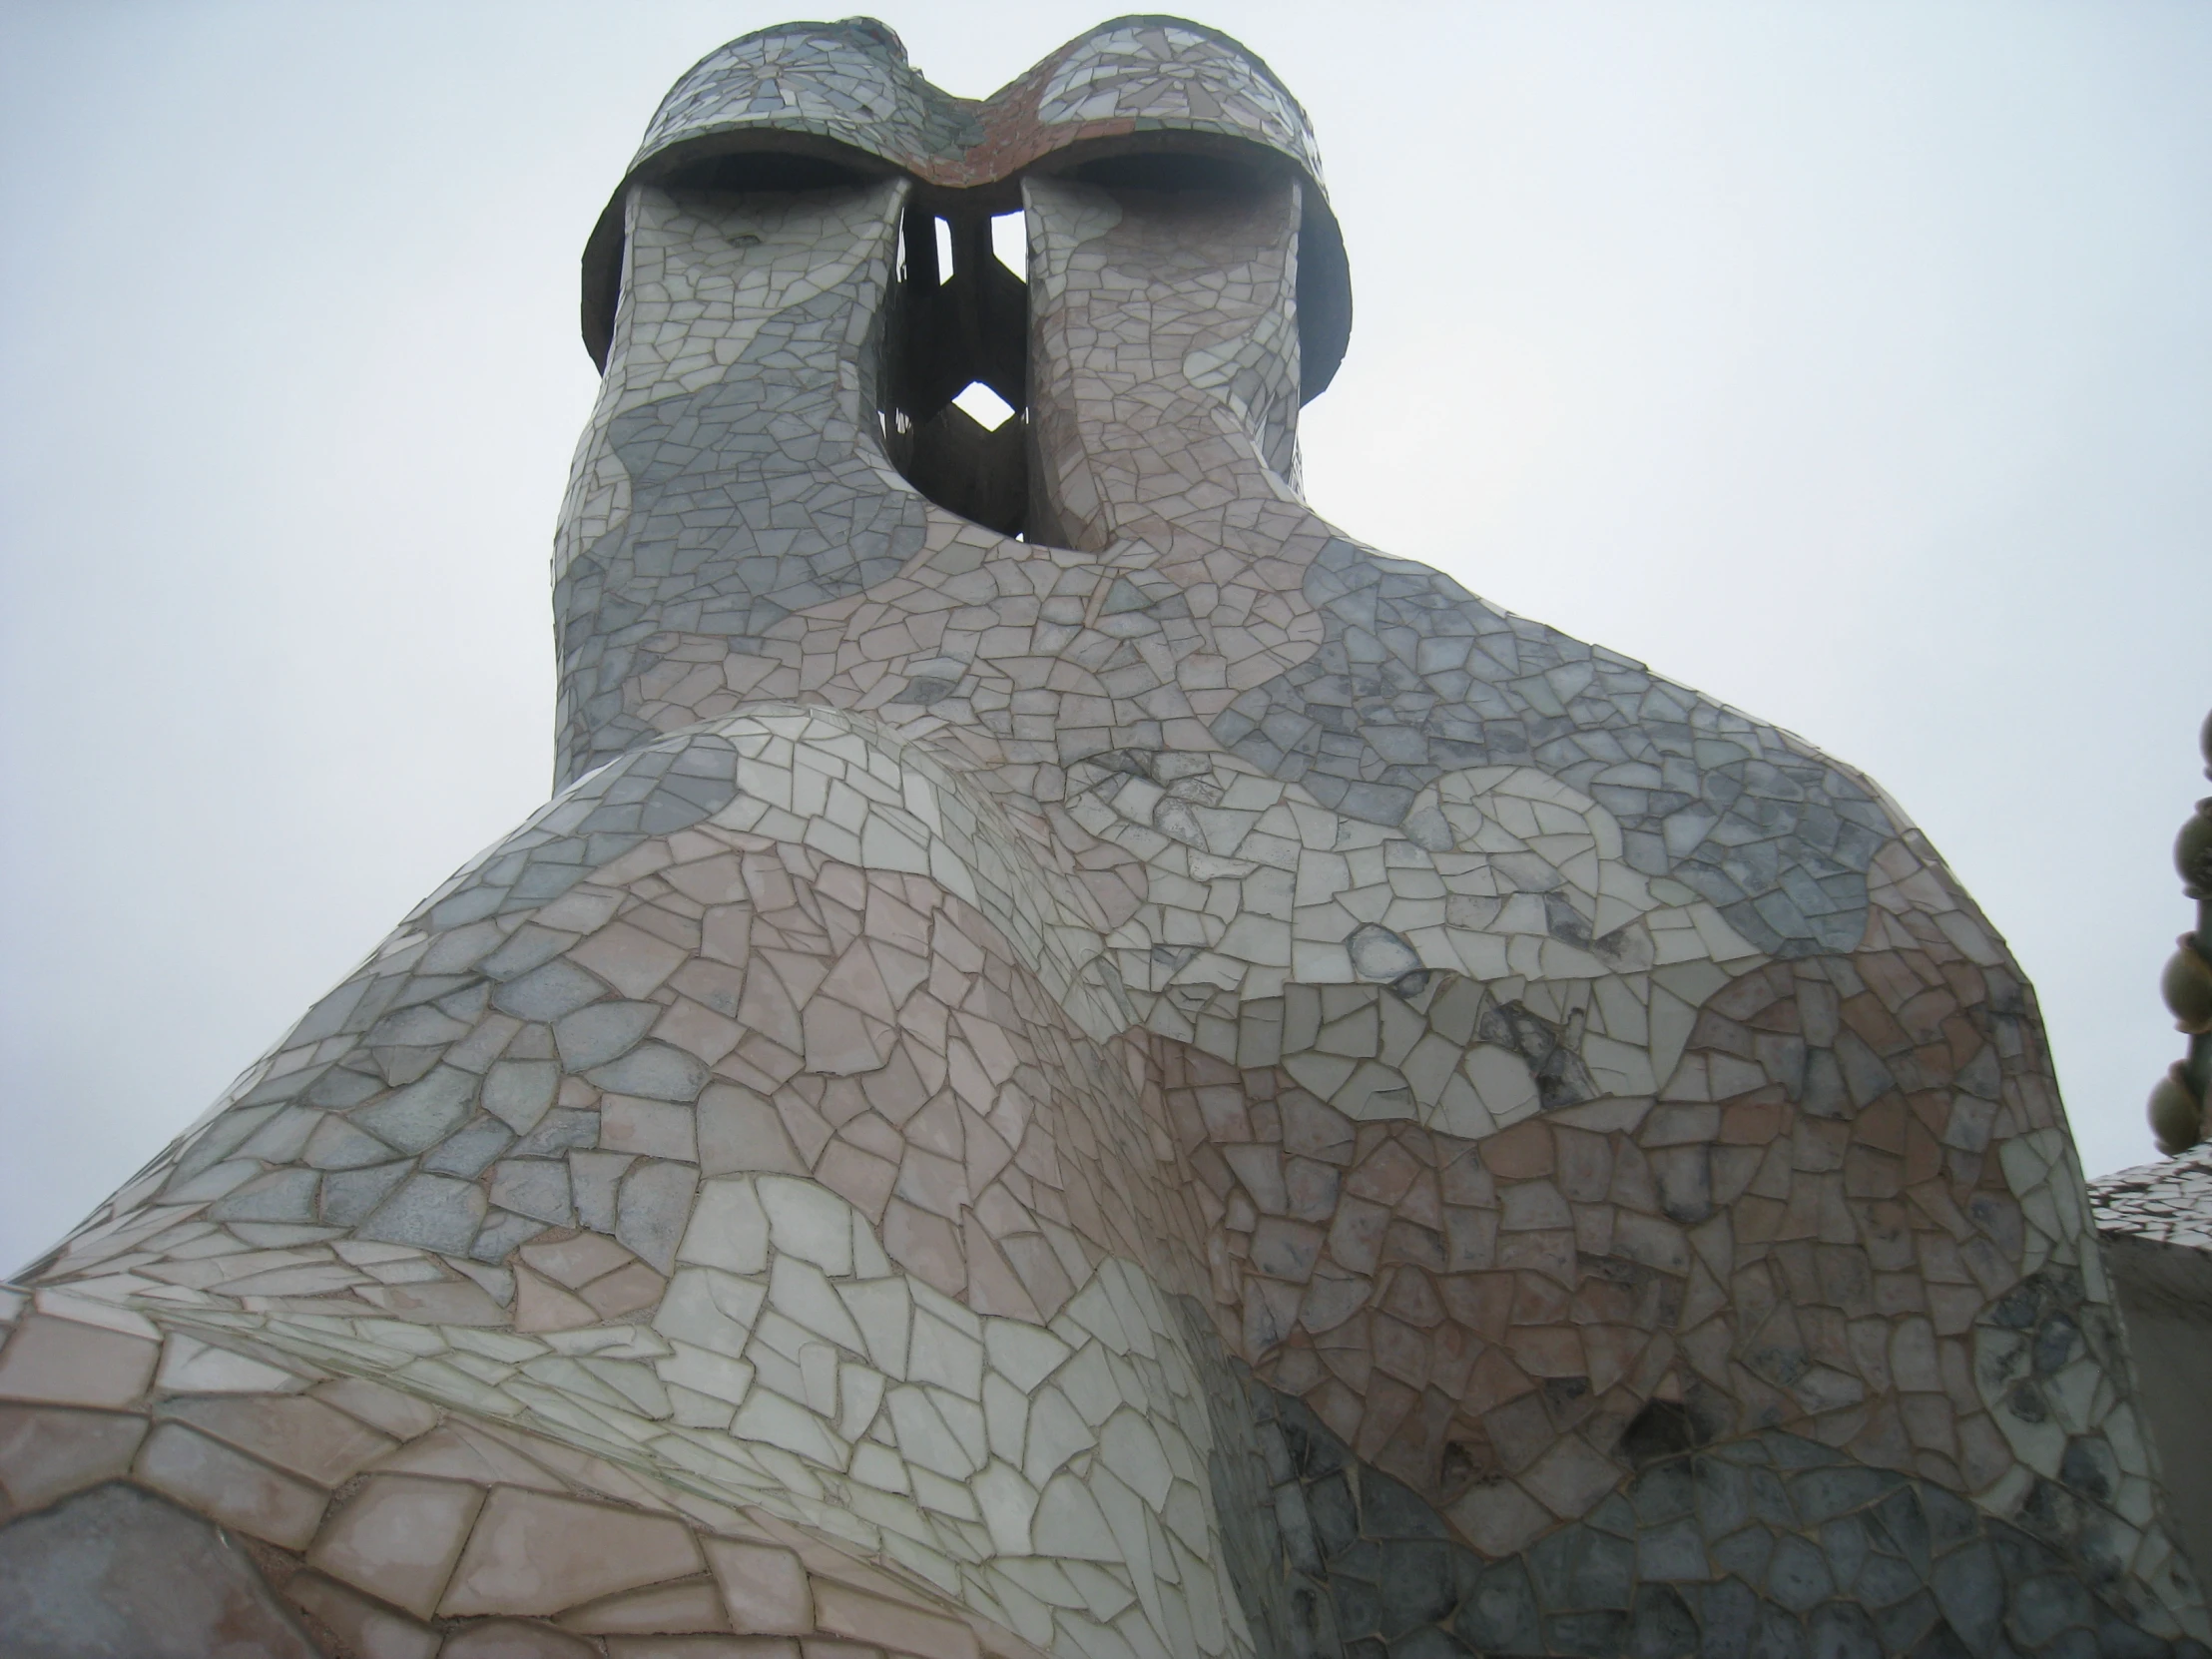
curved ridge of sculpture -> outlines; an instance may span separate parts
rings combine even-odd
[[[562,760],[555,799],[425,900],[197,1124],[26,1277],[0,1357],[0,1618],[64,1653],[200,1627],[270,1654],[739,1653],[1062,1656],[1870,1653],[2202,1654],[2206,1613],[2174,1542],[2029,989],[1996,934],[1875,786],[1791,736],[1363,546],[1315,517],[1296,488],[1317,170],[1305,126],[1271,139],[1234,112],[1277,84],[1232,42],[1170,19],[1105,24],[980,108],[928,90],[879,24],[792,25],[725,47],[678,83],[613,209],[618,301],[554,550]],[[920,489],[894,382],[939,286],[915,228],[927,191],[1016,181],[1028,244],[1019,444],[958,452],[1022,466],[1023,535],[985,528]],[[1046,162],[1106,123],[1117,144],[1227,134],[1297,165],[1053,172]],[[894,171],[689,172],[654,160],[733,132],[838,144]]]

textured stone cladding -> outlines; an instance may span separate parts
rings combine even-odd
[[[1258,1619],[1281,1653],[1672,1655],[1696,1653],[1858,1655],[1948,1652],[2088,1655],[2153,1649],[2082,1584],[2078,1566],[2034,1533],[1991,1517],[1940,1486],[1859,1463],[1811,1440],[1773,1430],[1706,1449],[1657,1455],[1583,1521],[1552,1532],[1517,1558],[1494,1561],[1464,1547],[1447,1522],[1404,1484],[1362,1462],[1303,1405],[1248,1382],[1246,1456],[1265,1473],[1244,1485],[1251,1570],[1277,1597]]]
[[[1631,663],[1489,608],[1443,575],[1335,541],[1307,569],[1304,595],[1324,620],[1324,642],[1309,661],[1238,698],[1212,727],[1231,751],[1353,819],[1404,828],[1410,837],[1441,849],[1451,836],[1429,818],[1406,822],[1422,791],[1448,773],[1497,766],[1532,767],[1590,795],[1619,823],[1623,861],[1635,871],[1688,884],[1761,951],[1791,957],[1852,948],[1865,928],[1869,863],[1891,833],[1890,818],[1868,787],[1769,728],[1707,733],[1692,718],[1698,702]],[[1557,916],[1563,936],[1587,942],[1584,920],[1567,909]]]
[[[558,793],[415,908],[193,1126],[0,1299],[0,1646],[14,1654],[824,1659],[1450,1659],[1454,1656],[2203,1655],[2205,1608],[2174,1534],[2028,986],[1928,842],[1868,781],[1791,736],[1353,541],[1299,496],[1296,417],[1343,345],[1334,236],[1306,118],[1258,60],[1201,26],[1144,17],[1102,25],[980,105],[937,94],[869,21],[766,30],[711,55],[671,94],[591,247],[585,319],[606,378],[577,455],[553,564],[561,695]],[[919,319],[1019,286],[1025,398],[1005,435],[927,450],[900,421]],[[1026,269],[989,276],[923,261],[928,217],[1021,213]],[[988,468],[1023,537],[947,511],[946,455]]]

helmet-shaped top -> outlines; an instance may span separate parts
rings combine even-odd
[[[896,33],[872,18],[779,25],[731,41],[694,65],[665,97],[585,252],[582,331],[595,360],[604,363],[619,289],[623,237],[621,202],[629,186],[721,157],[748,152],[812,158],[861,172],[901,171],[940,191],[974,191],[1015,204],[1018,175],[1033,169],[1056,172],[1102,157],[1144,151],[1231,155],[1294,171],[1306,185],[1300,239],[1299,297],[1303,392],[1309,399],[1325,388],[1342,358],[1350,332],[1351,294],[1342,235],[1327,200],[1317,144],[1304,109],[1261,59],[1220,31],[1180,19],[1141,15],[1109,20],[1071,41],[985,101],[956,98],[912,69]]]

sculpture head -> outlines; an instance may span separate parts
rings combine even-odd
[[[1303,185],[1299,276],[1305,400],[1326,389],[1350,337],[1351,301],[1343,240],[1323,189],[1319,150],[1304,109],[1258,57],[1220,31],[1177,18],[1138,16],[1109,21],[1068,43],[1009,86],[980,103],[947,95],[911,69],[898,36],[874,18],[780,25],[735,40],[702,60],[671,88],[588,244],[584,263],[583,337],[595,360],[605,367],[618,304],[628,187],[683,177],[733,190],[818,188],[867,177],[904,176],[917,187],[917,203],[971,231],[977,217],[1018,210],[1022,178],[1076,175],[1170,189],[1288,175]]]
[[[1341,243],[1303,112],[1256,59],[1218,33],[1161,19],[1131,19],[1090,32],[981,105],[947,97],[907,68],[894,36],[871,22],[775,28],[736,42],[697,65],[668,97],[586,250],[585,340],[606,370],[615,419],[670,383],[664,353],[717,331],[718,362],[743,350],[771,289],[780,308],[801,283],[839,288],[812,302],[836,309],[845,337],[783,369],[814,380],[825,440],[852,458],[848,487],[866,504],[846,550],[809,549],[803,571],[747,567],[752,603],[723,614],[740,631],[896,564],[919,528],[914,492],[992,530],[1097,551],[1123,535],[1174,536],[1108,446],[1114,435],[1190,464],[1194,443],[1216,487],[1270,500],[1295,476],[1296,407],[1328,383],[1349,334],[1350,297]],[[1115,344],[1117,283],[1068,282],[1065,255],[1112,223],[1146,279],[1146,339]],[[1022,215],[1036,265],[1035,291],[989,252],[992,216]],[[987,430],[950,401],[978,381],[1016,414]],[[1177,296],[1159,287],[1155,256],[1170,245],[1189,269]],[[717,492],[728,453],[686,456],[687,476]],[[606,746],[571,736],[569,768]],[[632,423],[609,435],[618,446],[653,440]],[[1119,408],[1098,403],[1107,384],[1120,387]],[[732,237],[753,254],[732,262]]]

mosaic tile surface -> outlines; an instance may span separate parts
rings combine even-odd
[[[2098,1227],[2107,1235],[2153,1244],[2212,1252],[2212,1153],[2200,1149],[2167,1162],[2120,1171],[2097,1179],[2092,1190]]]
[[[274,1653],[1073,1656],[2204,1653],[2203,1599],[2175,1544],[2028,986],[1934,851],[1872,784],[1796,739],[1342,536],[1298,495],[1297,408],[1311,391],[1319,166],[1299,107],[1254,58],[1194,24],[1108,23],[981,106],[944,98],[867,21],[767,30],[709,56],[664,104],[594,254],[615,260],[603,391],[579,449],[554,556],[561,763],[554,800],[440,888],[0,1307],[0,1624],[97,1601],[125,1624],[192,1563],[194,1618]],[[912,366],[990,344],[971,240],[940,270],[932,226],[1019,207],[1027,243],[1015,415],[988,432]],[[757,139],[843,172],[728,172]],[[941,506],[949,496],[1016,504],[1018,535]]]

